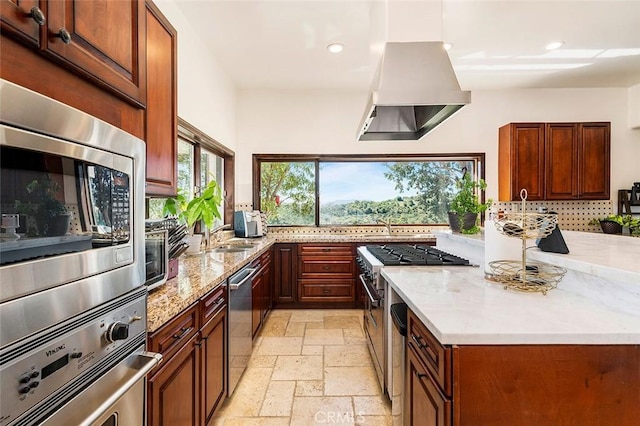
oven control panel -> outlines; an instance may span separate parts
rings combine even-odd
[[[0,380],[2,387],[0,394],[0,426],[10,423],[27,410],[79,376],[84,375],[111,356],[118,356],[120,348],[128,344],[130,340],[140,340],[140,335],[144,338],[146,327],[146,302],[144,297],[128,297],[121,298],[71,319],[10,348],[5,348],[0,355],[2,362],[0,373]]]

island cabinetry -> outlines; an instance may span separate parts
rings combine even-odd
[[[291,305],[296,303],[297,299],[296,283],[297,267],[297,244],[281,243],[274,244],[273,261],[273,298],[274,306]]]
[[[303,303],[310,302],[355,302],[355,274],[356,270],[355,259],[355,253],[353,244],[300,244],[298,248],[298,286],[299,302]]]
[[[609,199],[610,193],[610,122],[586,122],[582,123],[511,123],[499,128],[499,200],[504,201],[520,201],[520,190],[524,188],[528,193],[528,200],[544,200]]]
[[[146,169],[146,195],[174,196],[176,192],[177,170],[177,36],[176,30],[151,1],[146,1],[147,85],[147,105],[145,113]]]
[[[408,310],[408,334],[406,347],[405,402],[408,423],[412,425],[474,425],[497,424],[527,426],[535,426],[551,424],[592,425],[596,426],[615,425],[631,426],[637,424],[637,408],[640,404],[640,345],[558,344],[442,345],[428,330],[412,310]]]
[[[186,309],[149,336],[149,350],[162,353],[163,361],[151,374],[148,381],[148,421],[150,425],[180,426],[203,425],[209,423],[226,397],[227,367],[227,311],[226,287],[221,285],[215,288],[197,302]]]

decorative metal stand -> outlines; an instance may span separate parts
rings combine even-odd
[[[503,260],[494,261],[489,263],[492,273],[491,280],[504,284],[504,289],[513,288],[521,291],[534,292],[542,292],[545,296],[548,290],[556,288],[558,283],[566,273],[566,269],[541,262],[527,262],[526,255],[526,239],[535,239],[547,237],[557,227],[557,215],[540,213],[526,213],[526,205],[527,191],[523,188],[520,193],[522,201],[522,211],[518,213],[509,213],[495,220],[496,229],[505,236],[522,239],[522,252],[521,261]]]

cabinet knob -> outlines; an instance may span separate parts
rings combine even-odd
[[[64,44],[70,44],[71,42],[71,35],[67,29],[63,27],[59,31],[55,36],[60,38]]]
[[[45,25],[46,21],[45,15],[44,14],[40,8],[36,6],[32,7],[28,16],[30,16],[37,24],[41,26]]]

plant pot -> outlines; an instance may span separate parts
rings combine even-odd
[[[186,251],[187,254],[196,254],[201,252],[201,248],[203,235],[201,234],[194,234],[186,237],[185,240],[189,245],[188,249]]]
[[[462,220],[460,220],[459,214],[455,212],[448,212],[449,222],[451,228],[453,232],[459,233],[462,229],[466,230],[471,228],[475,225],[477,218],[477,213],[464,213],[462,216]]]
[[[65,235],[69,229],[70,218],[70,214],[62,214],[50,218],[45,222],[41,221],[37,224],[39,231],[41,235],[46,237],[61,236]]]
[[[608,234],[621,234],[622,232],[622,225],[616,222],[610,221],[600,221],[600,225],[603,232],[603,233]]]

